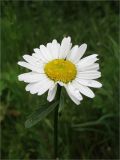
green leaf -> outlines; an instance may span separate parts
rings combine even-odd
[[[73,124],[72,127],[75,128],[79,128],[91,126],[102,124],[104,124],[104,120],[106,120],[108,118],[114,117],[114,114],[108,114],[104,115],[98,119],[98,120],[84,123],[78,124]]]
[[[57,102],[55,102],[51,104],[51,103],[47,106],[43,105],[38,109],[31,114],[28,118],[28,120],[26,120],[25,125],[26,128],[30,128],[31,127],[47,116],[58,104],[58,100]]]

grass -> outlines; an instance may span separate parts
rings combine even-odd
[[[88,48],[86,55],[93,53],[97,53],[99,54],[102,77],[100,80],[103,85],[102,89],[94,90],[96,97],[91,99],[84,97],[84,100],[80,106],[76,107],[71,101],[64,90],[63,91],[65,102],[59,121],[59,151],[60,159],[79,159],[83,160],[90,159],[119,159],[118,155],[119,147],[118,124],[118,57],[119,53],[118,36],[118,19],[119,15],[118,10],[118,1],[37,1],[1,1],[1,40],[2,38],[1,47],[2,54],[1,65],[2,75],[0,85],[1,102],[0,111],[1,129],[2,127],[1,138],[1,159],[21,159],[25,160],[34,159],[49,159],[53,157],[53,112],[42,121],[30,129],[25,129],[24,123],[28,115],[32,113],[37,107],[46,102],[46,94],[40,97],[35,95],[31,95],[24,90],[25,84],[17,81],[17,76],[26,70],[18,67],[17,63],[24,54],[31,54],[34,48],[38,47],[41,44],[45,44],[55,38],[60,42],[64,36],[71,36],[72,38],[73,44],[80,44],[84,42],[88,44]]]

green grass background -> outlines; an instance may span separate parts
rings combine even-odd
[[[79,159],[83,160],[92,159],[119,159],[118,154],[118,147],[119,143],[118,128],[119,128],[118,121],[118,58],[119,60],[118,51],[118,21],[119,16],[118,9],[119,1],[16,1],[7,1],[1,0],[1,38],[2,39],[1,46],[2,55],[1,58],[1,65],[2,75],[0,83],[0,87],[1,103],[0,107],[1,133],[1,159],[21,159],[25,160],[34,159],[49,159],[53,158],[53,112],[35,126],[29,129],[24,128],[24,123],[27,117],[31,113],[42,104],[46,102],[46,94],[42,96],[31,95],[25,91],[25,84],[17,80],[17,76],[25,71],[25,69],[20,68],[17,64],[24,54],[29,54],[33,53],[33,48],[37,48],[41,44],[45,44],[55,38],[60,42],[64,36],[71,36],[73,44],[88,43],[88,48],[85,56],[94,53],[98,53],[102,76],[100,80],[104,86],[100,89],[93,89],[96,95],[95,99],[90,99],[85,97],[80,106],[75,106],[64,91],[65,103],[59,121],[59,159]]]

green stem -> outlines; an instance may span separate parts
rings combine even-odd
[[[55,109],[54,116],[54,158],[57,159],[58,157],[58,116],[59,104],[58,104]],[[58,86],[56,98],[59,102],[60,100],[61,88],[62,87]]]

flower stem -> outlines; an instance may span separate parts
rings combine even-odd
[[[58,104],[55,109],[54,114],[54,158],[57,159],[58,157],[58,117],[59,103]],[[58,86],[58,88],[56,98],[59,102],[60,101],[61,87],[62,86]]]

